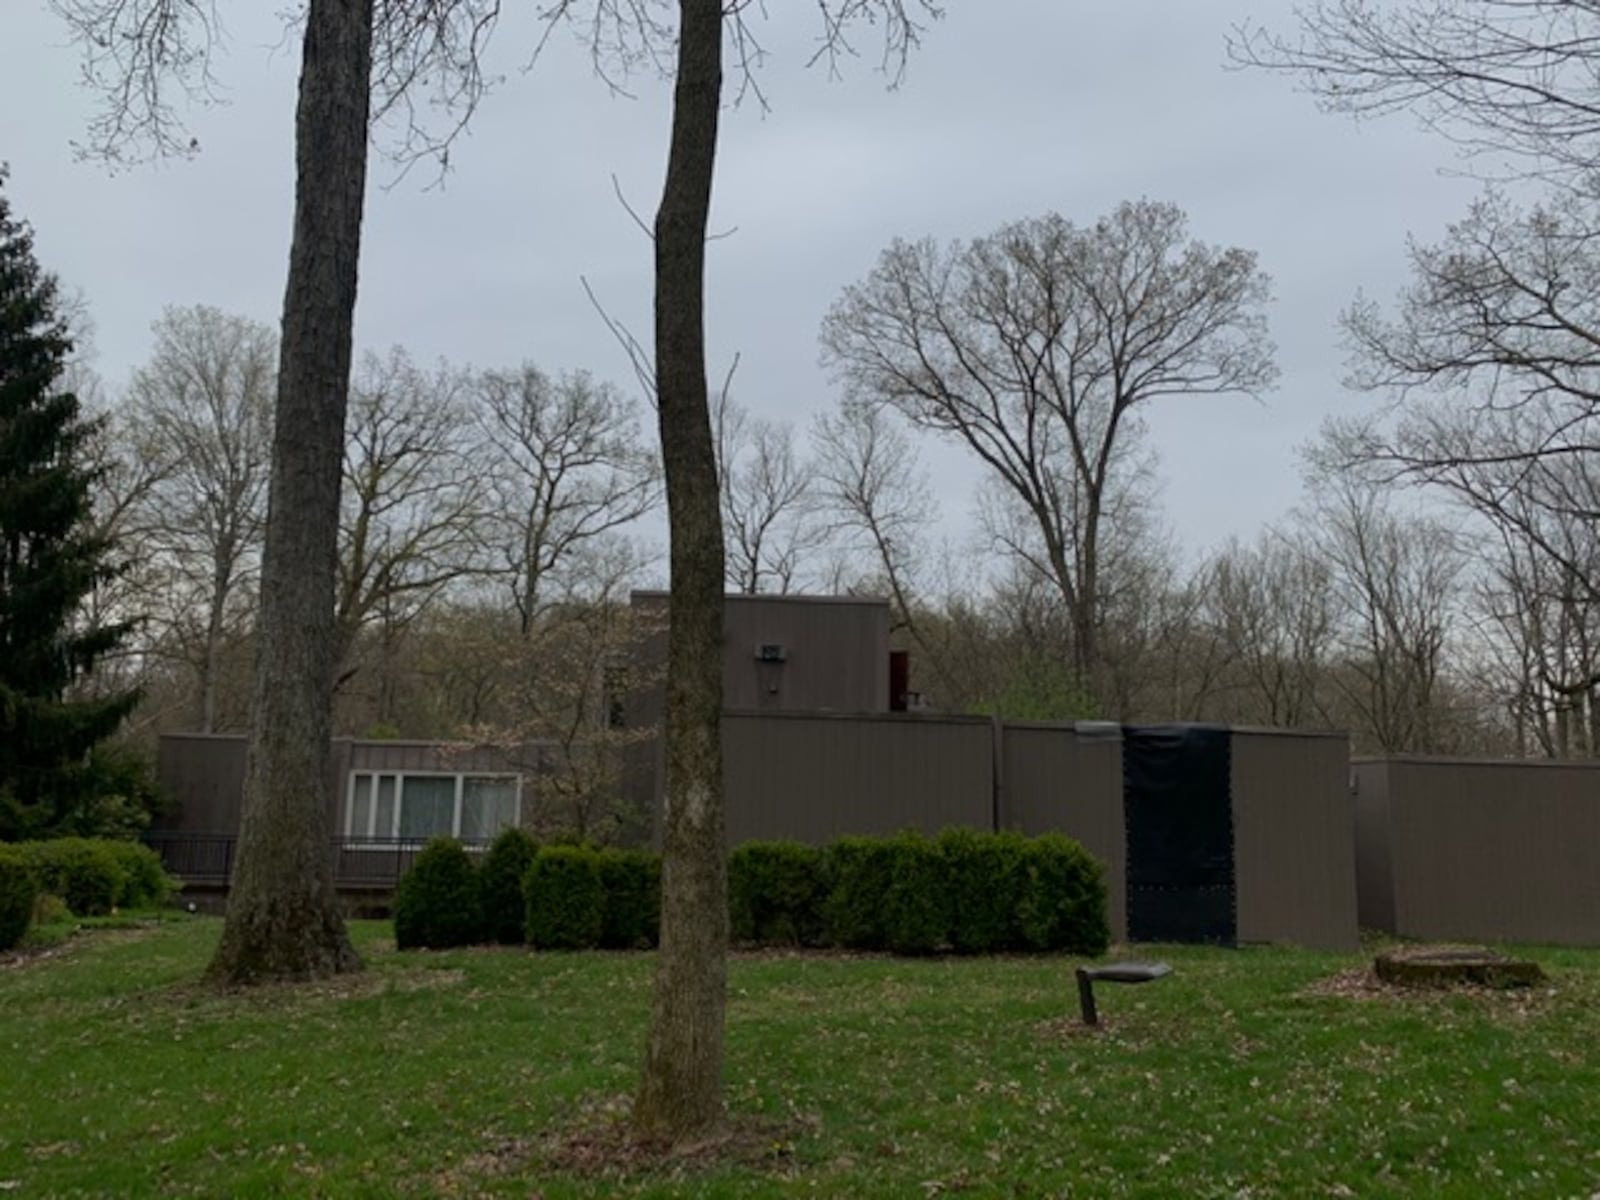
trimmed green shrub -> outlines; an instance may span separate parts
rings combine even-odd
[[[159,854],[150,847],[136,842],[113,839],[104,843],[121,866],[127,877],[125,885],[117,901],[119,908],[150,908],[163,906],[176,889],[177,882],[165,872]]]
[[[31,923],[38,894],[38,881],[33,867],[25,854],[15,847],[0,845],[0,951],[10,950],[21,941]]]
[[[951,920],[951,907],[945,862],[937,844],[918,833],[906,832],[891,839],[890,882],[884,898],[883,921],[885,944],[896,954],[921,955],[934,953],[948,943]]]
[[[599,852],[596,861],[604,898],[602,927],[599,944],[604,948],[629,949],[654,947],[659,941],[661,863],[659,854],[641,850],[606,849]]]
[[[33,927],[37,929],[42,926],[72,920],[72,915],[64,902],[59,897],[40,891],[37,895],[33,910]]]
[[[34,870],[40,890],[60,897],[74,915],[82,917],[108,915],[119,903],[129,888],[129,875],[110,842],[81,838],[59,838],[54,840],[19,843],[19,848]]]
[[[569,949],[592,948],[599,944],[605,925],[605,893],[601,878],[598,851],[588,846],[556,846],[540,848],[524,880],[524,892],[527,905],[526,926],[528,941],[539,949]]]
[[[397,947],[404,949],[421,947],[439,949],[475,944],[483,939],[483,918],[476,865],[460,843],[447,837],[430,840],[395,888],[394,921]]]
[[[824,939],[824,908],[829,892],[824,865],[823,850],[793,841],[746,842],[733,851],[728,866],[731,935],[734,941],[770,945],[820,946]]]
[[[917,955],[944,951],[979,954],[1019,951],[1062,951],[1087,955],[1103,954],[1109,940],[1106,893],[1100,864],[1077,843],[1057,834],[1030,839],[1014,832],[996,833],[950,828],[931,840],[912,830],[893,837],[844,837],[819,850],[790,842],[748,843],[736,849],[729,859],[730,925],[735,941],[762,944],[816,944]]]
[[[1101,864],[1078,843],[1059,834],[1048,834],[1025,841],[1022,856],[1022,878],[1018,909],[1018,935],[1023,948],[1038,951],[1059,951],[1088,956],[1102,955],[1110,942],[1106,891]]]
[[[891,883],[894,852],[890,839],[878,837],[843,837],[825,847],[823,853],[824,875],[829,889],[823,904],[824,939],[827,944],[856,950],[881,950],[887,945],[884,924],[885,902]]]
[[[937,841],[947,877],[951,946],[957,953],[986,954],[1024,949],[1019,924],[1025,877],[1023,866],[1028,840],[1016,833],[992,833],[953,828],[943,831]]]
[[[481,864],[479,879],[486,938],[492,942],[520,945],[526,941],[526,905],[521,884],[540,848],[533,837],[521,828],[511,827],[504,830],[495,838]]]

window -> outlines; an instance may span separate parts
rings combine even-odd
[[[515,775],[478,775],[402,772],[352,772],[344,833],[347,837],[420,842],[436,836],[452,836],[470,840],[489,840],[504,828],[517,824],[520,817],[520,778]]]

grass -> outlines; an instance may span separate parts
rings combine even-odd
[[[397,954],[382,923],[354,927],[370,970],[332,983],[221,997],[194,986],[221,926],[201,918],[83,932],[40,956],[0,968],[0,1195],[618,1196],[1141,1196],[1145,1197],[1482,1196],[1590,1197],[1600,1190],[1599,952],[1539,951],[1552,985],[1533,993],[1414,998],[1316,986],[1362,960],[1287,950],[1161,948],[1176,974],[1150,987],[1099,989],[1104,1030],[1078,1028],[1069,960],[932,960],[769,955],[737,957],[730,975],[728,1095],[734,1114],[767,1122],[755,1153],[732,1161],[602,1161],[584,1176],[551,1165],[550,1135],[603,1123],[624,1101],[638,1070],[652,961],[648,955],[498,951]]]

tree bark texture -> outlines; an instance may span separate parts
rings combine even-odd
[[[724,556],[716,463],[708,403],[703,318],[705,244],[720,108],[722,37],[722,0],[682,0],[671,142],[665,186],[655,225],[656,387],[669,516],[671,569],[668,668],[664,721],[666,755],[661,937],[644,1069],[635,1107],[635,1128],[646,1137],[681,1143],[720,1124],[728,931],[726,861],[720,751],[721,658]]]
[[[335,650],[334,594],[341,472],[367,156],[372,42],[372,0],[311,0],[306,19],[296,121],[297,201],[283,314],[268,518],[262,564],[254,706],[238,854],[222,940],[209,972],[222,985],[318,977],[361,968],[336,903],[329,849],[330,734]]]

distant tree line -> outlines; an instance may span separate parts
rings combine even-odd
[[[1462,483],[1449,503],[1423,504],[1376,464],[1371,423],[1336,420],[1305,453],[1305,500],[1255,538],[1196,556],[1175,545],[1159,514],[1159,467],[1143,439],[1149,399],[1264,391],[1276,376],[1264,320],[1269,284],[1248,252],[1193,241],[1174,206],[1139,201],[1085,228],[1057,216],[1013,223],[967,244],[895,243],[825,318],[821,339],[843,396],[806,428],[755,414],[726,387],[713,404],[730,591],[878,594],[891,600],[896,643],[913,651],[913,686],[929,707],[1043,719],[1197,720],[1352,731],[1358,751],[1585,756],[1600,752],[1600,634],[1594,608],[1591,523],[1562,506],[1586,481],[1575,459],[1492,485],[1492,507]],[[576,765],[607,737],[609,693],[633,637],[627,591],[662,582],[660,471],[635,400],[584,372],[420,364],[400,347],[357,357],[345,441],[337,591],[336,727],[347,734],[556,739],[590,803],[594,773]],[[152,354],[107,409],[98,449],[106,466],[95,512],[129,566],[94,596],[106,619],[140,617],[139,634],[114,659],[119,685],[144,689],[135,730],[243,728],[249,713],[249,672],[277,347],[269,328],[197,306],[167,311],[155,324]],[[940,501],[917,455],[922,437],[951,438],[984,468],[970,544],[942,534]],[[1393,334],[1367,306],[1349,318],[1377,346]],[[1401,433],[1446,438],[1448,409]]]

